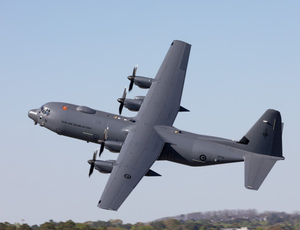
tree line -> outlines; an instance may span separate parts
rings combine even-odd
[[[239,228],[246,227],[252,230],[300,230],[300,213],[296,213],[290,214],[282,212],[270,212],[258,213],[254,210],[223,210],[225,211],[206,212],[202,213],[202,212],[193,213],[166,218],[161,219],[147,223],[124,224],[123,221],[118,219],[106,221],[89,221],[82,223],[76,223],[71,220],[64,222],[56,222],[51,220],[40,225],[34,225],[30,226],[25,223],[21,224],[17,223],[13,224],[6,222],[0,223],[0,230],[211,230],[227,228]]]

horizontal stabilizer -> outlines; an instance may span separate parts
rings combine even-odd
[[[249,189],[258,190],[261,185],[276,162],[278,160],[283,160],[284,158],[275,157],[252,153],[252,154],[247,155],[244,157],[245,171],[245,187]]]
[[[187,109],[182,106],[180,106],[179,112],[189,112],[191,111]]]

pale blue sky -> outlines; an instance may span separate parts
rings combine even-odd
[[[232,209],[250,209],[292,212],[300,210],[300,166],[299,139],[300,57],[300,1],[189,1],[152,1],[148,3],[139,1],[22,1],[0,1],[0,33],[1,119],[2,123],[0,165],[0,221],[19,222],[23,219],[30,224],[40,224],[51,219],[55,221],[77,221],[121,219],[125,222],[149,221],[162,217],[201,211]],[[285,124],[283,136],[285,160],[276,164],[259,191],[251,191],[244,188],[244,172],[243,163],[194,168],[166,162],[156,162],[151,168],[164,176],[157,178],[144,178],[117,212],[100,210],[96,206],[109,176],[95,172],[92,177],[88,178],[89,166],[86,161],[91,158],[96,145],[60,136],[34,124],[27,116],[28,109],[37,108],[48,101],[63,101],[117,113],[119,104],[116,99],[122,95],[123,90],[129,83],[126,77],[131,73],[134,65],[139,64],[138,74],[154,77],[173,39],[183,40],[193,45],[181,104],[192,111],[178,115],[175,126],[188,131],[234,139],[242,137],[267,108],[280,110]],[[128,96],[144,95],[146,91],[135,88]],[[115,159],[118,155],[105,151],[102,159]],[[124,109],[124,115],[135,115]]]

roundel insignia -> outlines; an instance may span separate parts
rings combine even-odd
[[[126,174],[123,176],[127,179],[131,179],[131,175],[127,174]]]
[[[206,161],[207,157],[206,159],[206,156],[203,154],[199,156],[199,159],[202,161]]]

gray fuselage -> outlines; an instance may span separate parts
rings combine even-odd
[[[125,117],[89,108],[85,106],[79,106],[72,104],[60,102],[51,102],[44,105],[39,109],[29,111],[29,117],[42,126],[58,134],[78,139],[89,142],[98,143],[103,139],[104,130],[109,127],[107,143],[107,149],[111,150],[110,143],[117,143],[121,146],[130,130],[135,128],[135,126],[139,121],[132,117]],[[204,166],[208,165],[226,163],[243,161],[243,157],[241,150],[242,145],[230,140],[219,138],[200,135],[184,131],[171,126],[156,126],[155,129],[160,135],[169,140],[165,145],[158,160],[166,160],[192,166]],[[112,152],[119,152],[117,150]]]

